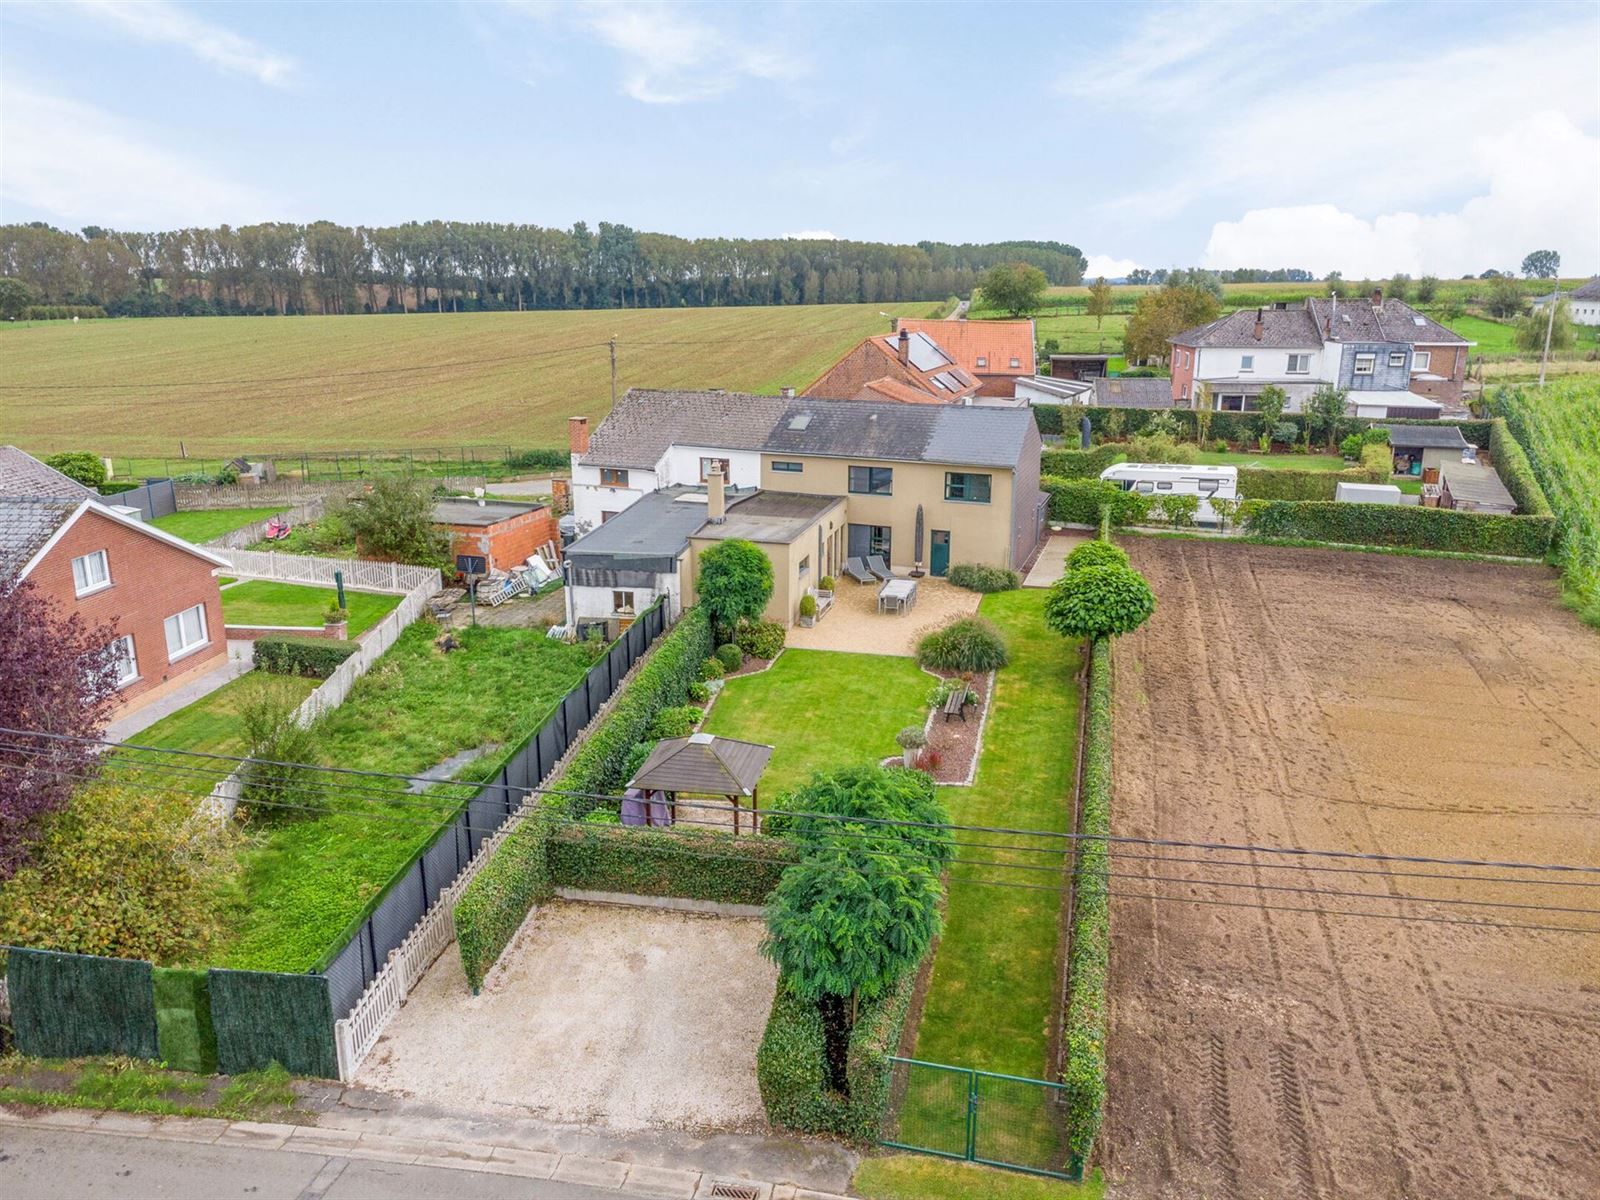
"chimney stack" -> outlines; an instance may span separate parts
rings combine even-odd
[[[707,474],[707,506],[708,520],[714,524],[721,524],[725,521],[726,505],[724,478],[720,467],[713,467]]]
[[[899,361],[903,364],[907,364],[909,360],[909,335],[908,331],[901,329],[898,334],[898,353]]]
[[[1375,287],[1371,293],[1371,303],[1374,308],[1382,308],[1383,302],[1383,291],[1381,287]]]
[[[790,399],[796,398],[796,389],[793,387],[784,387],[780,389],[781,398]]]
[[[572,454],[580,456],[588,453],[590,442],[590,437],[587,417],[579,416],[569,417],[569,449]]]
[[[1264,316],[1262,307],[1258,307],[1253,332],[1255,341],[1259,342],[1263,339],[1264,331]]]

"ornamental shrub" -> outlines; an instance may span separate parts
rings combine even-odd
[[[979,564],[956,564],[949,569],[948,581],[956,586],[979,593],[992,593],[1013,590],[1020,586],[1021,580],[1017,572],[1003,567]]]
[[[1133,491],[1125,491],[1115,483],[1097,479],[1062,479],[1046,476],[1040,479],[1040,487],[1049,497],[1048,517],[1053,522],[1093,526],[1099,526],[1103,509],[1109,509],[1112,524],[1117,526],[1140,523],[1146,518],[1149,508],[1149,497]]]
[[[631,749],[622,777],[624,783],[634,778],[656,745],[655,741],[645,740],[637,743]]]
[[[690,703],[704,705],[709,702],[711,693],[708,685],[702,681],[695,681],[690,684],[687,690],[687,697]]]
[[[926,745],[927,739],[924,729],[920,726],[908,726],[899,731],[895,739],[897,744],[903,749],[915,749]]]
[[[783,648],[786,640],[786,631],[783,625],[774,621],[756,621],[742,624],[736,632],[734,642],[750,657],[768,661],[776,658]]]
[[[1051,587],[1045,603],[1045,619],[1048,626],[1063,636],[1075,638],[1096,638],[1125,634],[1139,627],[1155,610],[1155,597],[1142,575],[1129,566],[1103,565],[1086,567],[1068,572]]]
[[[960,619],[923,637],[917,646],[917,662],[924,667],[938,670],[984,672],[1004,667],[1008,661],[1006,646],[1000,631],[991,623],[981,618],[970,617]]]
[[[919,772],[870,764],[814,773],[808,782],[780,797],[763,821],[763,832],[775,837],[786,836],[807,843],[827,836],[838,822],[830,818],[858,818],[869,824],[875,840],[893,838],[908,842],[917,853],[942,865],[953,855],[954,843],[948,828],[949,816],[932,781]]]
[[[1199,496],[1193,495],[1171,493],[1156,495],[1153,499],[1152,509],[1159,514],[1161,519],[1168,524],[1175,527],[1192,526],[1199,511]]]
[[[104,462],[92,452],[76,451],[50,455],[43,460],[45,464],[86,487],[94,489],[105,483],[108,477]]]
[[[1041,452],[1041,473],[1061,478],[1085,478],[1098,479],[1102,471],[1125,457],[1126,447],[1115,443],[1106,443],[1087,450],[1065,449],[1046,449]]]
[[[829,592],[834,591],[836,582],[834,577],[830,575],[824,575],[819,579],[818,586],[819,590]]]
[[[713,654],[704,660],[699,670],[699,680],[708,681],[722,677],[726,673],[720,660]]]
[[[731,643],[724,643],[716,649],[715,656],[724,669],[724,673],[730,673],[739,669],[743,663],[743,652],[738,646]]]
[[[295,719],[301,696],[283,680],[263,675],[239,704],[239,722],[250,759],[240,768],[242,785],[238,812],[256,822],[282,822],[312,815],[317,803],[317,774],[314,767],[297,765],[315,763],[322,738],[318,720],[303,725]]]
[[[731,538],[710,547],[700,555],[696,588],[700,603],[721,630],[733,629],[740,621],[759,619],[773,591],[773,567],[766,554],[754,542]]]
[[[804,619],[814,619],[817,613],[817,602],[815,597],[808,592],[801,597],[798,610],[799,616]]]
[[[1101,538],[1080,544],[1068,554],[1065,561],[1066,569],[1070,571],[1092,566],[1113,565],[1126,566],[1129,562],[1128,554],[1120,547]]]
[[[278,637],[266,637],[256,640],[254,650],[254,665],[261,670],[270,673],[320,679],[329,678],[345,660],[359,652],[359,643],[329,639]]]
[[[647,732],[647,737],[651,739],[676,738],[686,737],[693,732],[700,719],[704,716],[703,710],[690,704],[664,708],[656,715]]]

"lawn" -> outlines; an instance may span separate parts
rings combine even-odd
[[[1105,1187],[1097,1175],[1081,1185],[932,1157],[893,1154],[863,1158],[852,1183],[852,1193],[868,1200],[965,1200],[980,1196],[996,1200],[1101,1200]]]
[[[1318,454],[1293,454],[1263,455],[1259,453],[1196,451],[1196,463],[1208,465],[1230,465],[1249,468],[1320,471],[1339,471],[1351,466],[1340,455]]]
[[[45,322],[10,330],[0,341],[0,374],[8,383],[6,439],[36,453],[83,448],[117,457],[117,472],[215,470],[222,457],[251,452],[493,446],[498,459],[513,428],[519,448],[565,447],[568,415],[605,416],[612,382],[607,342],[615,336],[618,386],[718,387],[774,392],[784,386],[805,387],[861,337],[888,331],[888,315],[926,317],[943,311],[944,304],[919,303],[312,317],[145,319]],[[180,440],[192,458],[180,460]]]
[[[488,746],[496,748],[455,774],[462,779],[487,779],[584,673],[590,660],[587,649],[550,640],[542,631],[482,627],[457,631],[465,649],[447,655],[435,647],[436,626],[425,620],[412,624],[325,722],[317,760],[323,765],[414,776],[461,752]],[[469,792],[466,788],[436,788],[426,796],[407,795],[400,780],[324,781],[309,800],[325,811],[278,819],[258,825],[242,858],[243,873],[228,909],[228,930],[213,965],[264,970],[305,971],[316,965],[394,876],[454,813]]]
[[[321,628],[326,608],[336,597],[336,589],[258,580],[236,584],[221,593],[225,624],[233,625],[297,626]],[[371,628],[401,603],[401,596],[346,590],[346,601],[349,617],[349,636],[353,639]]]
[[[775,752],[760,785],[765,803],[808,779],[815,770],[874,762],[899,752],[893,736],[908,725],[921,726],[927,714],[927,697],[936,682],[908,658],[793,649],[785,651],[768,671],[728,680],[710,713],[704,728],[714,734],[774,745]]]
[[[203,543],[272,516],[283,510],[280,506],[263,508],[229,508],[223,509],[182,511],[154,519],[150,523],[166,532],[194,543]]]

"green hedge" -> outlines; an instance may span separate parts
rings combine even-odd
[[[1148,409],[1035,405],[1032,410],[1041,433],[1053,435],[1075,434],[1079,418],[1086,415],[1090,418],[1092,432],[1100,438],[1137,435],[1152,419],[1163,413],[1169,414],[1177,423],[1181,438],[1193,441],[1197,432],[1194,411],[1187,409]],[[1487,445],[1491,434],[1491,422],[1475,420],[1445,422],[1411,419],[1400,420],[1347,417],[1338,422],[1337,439],[1359,432],[1372,425],[1452,425],[1460,429],[1465,439],[1480,446]],[[1261,432],[1261,416],[1257,413],[1212,412],[1207,440],[1223,439],[1234,442],[1255,441]],[[1280,420],[1294,425],[1303,436],[1305,414],[1285,413]]]
[[[1117,443],[1107,443],[1086,451],[1069,449],[1044,449],[1041,455],[1041,473],[1062,478],[1086,478],[1097,479],[1104,470],[1125,456],[1126,447]]]
[[[1080,841],[1069,972],[1069,993],[1065,1016],[1063,1081],[1066,1090],[1069,1149],[1079,1164],[1087,1158],[1101,1125],[1106,1089],[1107,976],[1109,957],[1109,925],[1107,888],[1108,850],[1106,841]],[[1109,837],[1112,783],[1112,689],[1110,640],[1098,639],[1092,650],[1081,798],[1082,834]]]
[[[704,660],[714,652],[710,619],[696,606],[688,610],[660,640],[621,693],[610,713],[603,717],[549,788],[553,793],[612,794],[624,783],[630,755],[662,708],[683,704]],[[557,819],[584,816],[598,804],[579,795],[546,795],[539,812],[526,819],[504,839],[495,854],[464,891],[453,916],[465,974],[475,992],[534,904],[550,892],[546,842]]]
[[[106,311],[102,306],[94,305],[33,305],[25,307],[22,313],[22,320],[69,320],[75,317],[82,319],[99,319],[108,317]]]
[[[1251,502],[1240,513],[1248,533],[1254,536],[1533,558],[1541,558],[1549,551],[1556,524],[1550,516],[1498,515],[1427,507],[1272,500]]]
[[[321,679],[327,679],[349,658],[359,651],[359,644],[353,641],[341,641],[328,639],[280,637],[262,637],[255,642],[254,661],[256,667],[267,672]]]
[[[817,1007],[795,997],[781,979],[757,1056],[757,1079],[767,1117],[773,1125],[805,1134],[830,1134],[862,1143],[877,1142],[889,1101],[892,1067],[889,1058],[897,1052],[905,1019],[920,971],[909,972],[878,1000],[861,1002],[851,1037],[846,1072],[851,1095],[845,1097],[827,1087],[822,1022]]]
[[[101,496],[111,496],[121,494],[144,486],[137,481],[125,480],[117,481],[110,481],[97,485],[96,490]]]
[[[1533,469],[1525,449],[1515,437],[1503,418],[1488,423],[1490,427],[1488,446],[1493,461],[1494,469],[1516,502],[1520,513],[1531,516],[1553,516],[1553,511]]]
[[[552,833],[546,842],[550,885],[588,890],[655,896],[669,896],[734,904],[759,905],[766,901],[786,867],[799,859],[799,848],[787,838],[734,838],[731,833],[712,830],[663,829],[587,824],[566,825]]]
[[[216,1035],[211,1013],[208,971],[201,969],[157,968],[153,972],[153,990],[160,1057],[170,1068],[204,1074],[216,1073],[218,1060]]]
[[[1125,491],[1112,482],[1095,479],[1065,479],[1042,475],[1039,485],[1049,498],[1048,518],[1054,522],[1096,526],[1100,523],[1102,509],[1109,509],[1111,523],[1116,526],[1137,523],[1145,518],[1149,509],[1149,498],[1138,493]]]

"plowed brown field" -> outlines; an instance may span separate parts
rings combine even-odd
[[[1600,936],[1486,925],[1600,926],[1600,917],[1512,905],[1600,910],[1600,876],[1130,848],[1168,861],[1114,855],[1112,934],[1111,1092],[1101,1154],[1116,1197],[1594,1197],[1600,1193]],[[1117,647],[1114,832],[1121,835],[1441,857],[1600,865],[1600,638],[1558,605],[1553,575],[1539,568],[1200,542],[1134,540],[1128,548],[1159,596],[1156,616]],[[1283,891],[1152,880],[1152,875],[1269,886]],[[1308,888],[1372,894],[1363,900],[1297,891]],[[1472,884],[1424,875],[1475,875]],[[1476,903],[1423,903],[1408,895]]]

